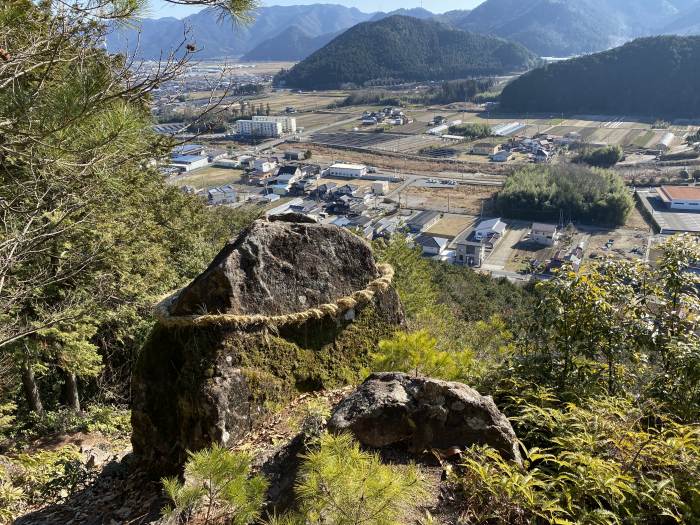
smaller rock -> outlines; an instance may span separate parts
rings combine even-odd
[[[421,451],[427,449],[448,449],[452,447],[465,447],[475,444],[486,444],[497,450],[506,458],[521,463],[518,440],[508,420],[497,408],[491,397],[483,396],[473,389],[461,383],[443,381],[421,377],[414,377],[401,373],[377,373],[371,375],[363,384],[337,406],[328,424],[329,431],[336,432],[350,431],[362,444],[376,448],[402,443],[408,444],[412,451]]]

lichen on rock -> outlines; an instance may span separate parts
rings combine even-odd
[[[380,339],[390,334],[404,321],[399,297],[390,285],[391,270],[376,265],[369,244],[351,233],[333,226],[297,221],[293,215],[271,221],[259,220],[223,249],[209,266],[192,284],[159,305],[158,322],[141,352],[132,378],[132,440],[136,456],[155,476],[179,471],[189,450],[198,450],[217,442],[225,445],[251,429],[271,410],[297,393],[338,386],[358,379],[358,372],[369,364],[369,355]]]
[[[466,447],[476,444],[488,445],[497,450],[506,458],[521,463],[518,440],[508,420],[498,409],[491,397],[481,395],[475,390],[461,383],[407,375],[402,372],[374,373],[349,396],[337,405],[327,426],[334,432],[351,432],[362,444],[373,447],[382,447],[404,444],[416,452],[435,448]]]

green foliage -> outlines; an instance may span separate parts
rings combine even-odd
[[[438,291],[431,279],[431,270],[428,262],[420,256],[420,251],[410,246],[406,237],[402,235],[396,235],[386,242],[380,241],[375,244],[375,255],[380,262],[387,262],[400,271],[395,274],[394,284],[401,299],[406,314],[409,319],[414,319],[419,316],[437,308],[438,300]]]
[[[300,511],[304,523],[313,524],[355,525],[361,523],[370,523],[374,525],[398,525],[405,522],[402,518],[408,510],[420,504],[425,496],[425,483],[416,465],[396,466],[384,465],[377,454],[361,451],[359,445],[347,434],[336,436],[324,433],[320,439],[320,448],[303,456],[296,488]]]
[[[376,243],[375,252],[378,258],[398,269],[394,282],[407,315],[408,333],[397,333],[392,340],[382,342],[373,357],[375,366],[387,370],[392,369],[415,374],[416,366],[420,372],[445,379],[472,382],[492,366],[500,363],[512,353],[513,335],[508,326],[527,309],[530,302],[530,292],[503,280],[497,281],[476,273],[471,269],[435,263],[421,257],[420,251],[410,246],[404,236],[394,236],[389,241]]]
[[[130,411],[123,407],[96,404],[91,406],[84,412],[79,413],[65,408],[54,411],[46,411],[42,414],[31,414],[23,419],[23,427],[17,427],[7,428],[6,435],[20,442],[26,441],[46,436],[51,436],[61,434],[70,434],[80,432],[100,432],[107,437],[116,438],[128,438],[131,432]]]
[[[647,412],[625,398],[596,398],[581,406],[568,404],[550,407],[524,402],[517,406],[516,426],[525,442],[534,444],[525,457],[525,470],[503,459],[493,450],[474,448],[466,455],[463,465],[454,478],[463,496],[467,523],[525,524],[534,522],[611,524],[624,523],[693,523],[700,517],[700,484],[695,473],[700,465],[700,429],[692,425],[681,425],[660,417],[650,427]]]
[[[383,89],[373,89],[355,90],[340,104],[344,106],[365,105],[398,106],[404,106],[410,104],[447,104],[455,102],[463,102],[474,99],[479,95],[493,88],[495,84],[495,80],[491,78],[470,79],[446,81],[436,86],[431,86],[425,91],[391,91]]]
[[[694,66],[700,59],[700,37],[659,36],[638,39],[612,50],[559,62],[552,63],[521,76],[505,87],[501,96],[501,106],[504,110],[524,112],[558,112],[615,115],[624,114],[681,117],[700,113],[700,94],[693,88],[700,80],[700,74]],[[593,85],[588,81],[590,77],[601,80]]]
[[[384,340],[379,343],[379,351],[374,355],[373,370],[380,371],[404,371],[418,375],[430,376],[434,377],[438,376],[447,379],[454,379],[458,374],[459,367],[456,359],[465,355],[464,353],[452,353],[437,350],[437,340],[431,337],[425,329],[414,333],[397,332],[392,339]],[[471,355],[466,355],[466,359],[471,360]]]
[[[615,173],[587,168],[575,165],[555,165],[557,166],[523,168],[509,177],[498,195],[496,204],[499,212],[509,217],[530,220],[559,220],[560,210],[567,219],[583,221],[596,224],[615,225],[622,225],[633,206],[633,201],[621,178]]]
[[[323,428],[331,413],[331,406],[325,398],[312,398],[297,408],[291,419],[292,424],[298,427],[300,432],[304,433],[307,436],[314,436],[318,430]]]
[[[305,89],[321,89],[338,88],[345,84],[361,85],[384,84],[410,81],[443,80],[495,75],[525,69],[535,62],[535,56],[523,47],[500,39],[451,29],[437,22],[402,16],[392,16],[379,21],[358,24],[342,34],[327,45],[302,61],[289,70],[278,75],[275,81],[294,87]]]
[[[68,497],[84,486],[95,474],[84,466],[78,448],[71,444],[54,450],[40,450],[29,453],[21,453],[15,456],[0,456],[0,523],[10,523],[25,507],[40,504],[48,504],[59,501]]]
[[[6,358],[15,366],[12,372],[17,385],[22,374],[35,396],[26,395],[30,411],[40,412],[68,402],[76,409],[78,391],[89,385],[93,394],[109,402],[126,403],[132,359],[150,327],[152,304],[161,296],[189,281],[209,262],[222,243],[247,219],[228,209],[210,211],[199,201],[168,186],[155,170],[147,167],[152,159],[165,154],[171,144],[151,132],[148,86],[133,82],[120,57],[107,56],[103,48],[104,27],[90,14],[74,9],[57,24],[48,3],[11,0],[0,7],[0,31],[5,39],[2,46],[13,50],[13,65],[0,68],[0,134],[5,138],[0,183],[4,224],[0,238],[0,360]],[[124,7],[143,2],[107,2],[102,6],[107,12],[118,3]],[[239,9],[251,4],[248,0],[231,2]],[[132,11],[119,9],[120,17]],[[100,376],[100,390],[94,387]],[[51,384],[38,388],[43,381]]]
[[[459,135],[471,140],[479,139],[489,137],[491,136],[491,128],[488,124],[474,123],[469,123],[452,126],[449,129],[449,133],[455,135]]]
[[[676,236],[660,246],[661,254],[655,268],[641,263],[618,261],[607,261],[582,273],[563,271],[550,281],[538,284],[540,300],[528,327],[518,345],[517,357],[513,362],[519,376],[528,378],[534,383],[552,386],[560,393],[577,397],[605,393],[610,394],[628,392],[650,396],[664,404],[665,410],[691,422],[700,416],[700,377],[698,366],[698,314],[700,310],[696,276],[687,270],[700,256],[700,246],[697,240],[689,236]]]
[[[586,151],[577,156],[577,162],[581,162],[595,167],[604,168],[610,168],[612,167],[624,158],[624,153],[621,147],[617,145],[612,146],[607,146]]]
[[[210,449],[190,454],[185,467],[185,483],[180,482],[177,478],[167,478],[162,480],[167,495],[172,501],[172,505],[163,509],[163,515],[174,523],[179,523],[182,516],[196,512],[202,512],[204,525],[223,522],[236,525],[244,525],[255,522],[259,518],[267,487],[267,481],[260,475],[251,476],[250,467],[250,457],[244,453],[229,451],[216,444]]]

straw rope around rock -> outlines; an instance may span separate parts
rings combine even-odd
[[[343,297],[332,303],[324,304],[300,312],[274,316],[256,315],[221,314],[210,314],[177,316],[171,315],[170,309],[178,297],[181,291],[176,292],[157,304],[155,308],[155,317],[161,325],[176,327],[234,326],[239,328],[254,326],[278,327],[293,324],[300,324],[312,319],[320,319],[326,316],[336,317],[356,307],[365,305],[372,301],[376,294],[384,292],[390,288],[394,275],[394,271],[390,264],[378,264],[378,269],[380,277],[372,281],[362,290],[355,292],[349,296]]]

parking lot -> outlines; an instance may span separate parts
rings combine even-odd
[[[638,190],[638,196],[641,202],[644,207],[652,217],[657,226],[660,233],[665,234],[671,234],[685,232],[700,233],[700,214],[692,212],[672,211],[666,208],[654,190]]]

